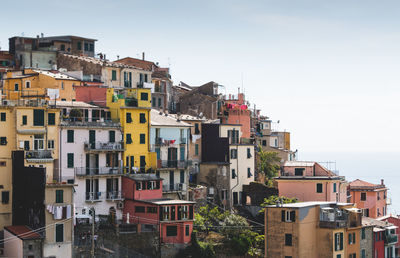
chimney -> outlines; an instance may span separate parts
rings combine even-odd
[[[381,179],[381,185],[384,185],[384,179]]]
[[[145,52],[142,52],[142,60],[145,60]]]

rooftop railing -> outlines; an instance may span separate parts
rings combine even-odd
[[[124,149],[123,142],[85,142],[84,145],[84,147],[86,151],[124,151]]]

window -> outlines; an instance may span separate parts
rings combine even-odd
[[[158,107],[162,107],[161,106],[162,99],[160,98],[158,98]]]
[[[48,113],[48,125],[55,125],[55,113]]]
[[[140,122],[141,123],[146,123],[146,118],[145,113],[140,113],[140,120],[139,118]]]
[[[199,155],[199,145],[197,144],[195,144],[195,154],[196,156]]]
[[[89,45],[86,41],[84,44],[84,50],[87,51],[89,50]]]
[[[67,130],[67,142],[69,143],[73,143],[74,141],[74,130]]]
[[[295,222],[295,220],[296,216],[295,211],[286,210],[282,210],[281,213],[281,221],[284,222]]]
[[[34,121],[33,125],[36,126],[44,126],[44,110],[36,109],[34,111]]]
[[[231,159],[236,159],[237,157],[237,149],[231,149]]]
[[[0,121],[6,121],[6,114],[7,113],[4,112],[0,113]]]
[[[361,239],[365,239],[366,235],[365,234],[365,228],[362,228],[361,233]]]
[[[368,208],[366,209],[362,209],[363,216],[368,217],[369,217],[369,209]]]
[[[7,137],[0,137],[0,145],[7,145]]]
[[[167,226],[166,229],[166,234],[167,238],[169,236],[177,236],[177,226]]]
[[[20,84],[16,83],[14,85],[14,90],[17,91],[19,90],[19,85]]]
[[[317,188],[316,191],[318,193],[322,193],[323,191],[323,187],[322,183],[317,183],[316,188]]]
[[[295,168],[295,176],[303,176],[304,174],[304,170],[306,169],[302,168]]]
[[[147,213],[157,213],[157,207],[147,207]]]
[[[262,140],[262,145],[265,146],[267,145],[267,141],[266,140]]]
[[[145,207],[143,206],[135,206],[135,212],[140,213],[145,213]]]
[[[195,133],[193,134],[200,134],[199,125],[198,123],[195,123]]]
[[[366,201],[366,193],[361,193],[361,199],[360,197],[361,201]]]
[[[61,44],[60,49],[61,51],[65,51],[65,45],[63,44]]]
[[[82,50],[82,42],[77,42],[77,48],[78,50]]]
[[[232,169],[232,179],[235,179],[236,177],[235,169]]]
[[[25,88],[30,88],[30,84],[31,86],[30,82],[31,81],[25,81]]]
[[[54,149],[54,140],[48,140],[48,149]]]
[[[247,170],[247,178],[249,178],[253,176],[251,172],[251,170],[249,167]]]
[[[74,153],[68,153],[67,156],[67,167],[70,168],[74,168]]]
[[[154,97],[152,97],[152,107],[156,107],[156,98]]]
[[[132,142],[131,134],[126,134],[126,144],[131,144]]]
[[[0,167],[5,167],[6,165],[6,161],[0,161]]]
[[[148,93],[142,92],[141,95],[141,100],[143,101],[147,101],[148,99]]]
[[[339,251],[343,250],[343,233],[341,232],[339,233],[335,233],[335,251]]]
[[[355,239],[355,233],[349,233],[348,236],[348,243],[350,244],[354,244],[356,240]]]
[[[190,227],[191,226],[187,225],[185,227],[185,236],[189,236],[190,231]]]
[[[109,131],[109,142],[115,142],[115,131]]]
[[[144,74],[145,78],[144,77],[144,82],[148,82],[148,75],[146,74]]]
[[[27,117],[28,116],[24,115],[22,117],[22,125],[27,125]]]
[[[115,81],[117,80],[117,74],[116,70],[112,70],[112,79],[110,80]]]
[[[336,193],[337,192],[337,188],[335,187],[337,187],[336,183],[333,183],[333,192]]]
[[[94,45],[95,44],[91,43],[89,45],[89,51],[94,52]]]
[[[170,214],[169,210],[170,212],[170,210],[168,206],[163,206],[165,207],[160,207],[161,210],[162,208],[161,216],[162,214],[162,219],[165,220],[169,220]]]
[[[285,246],[292,246],[292,234],[285,234]]]
[[[361,251],[361,258],[366,258],[366,251],[367,250],[363,249]]]
[[[56,203],[63,203],[63,190],[57,190],[55,191],[56,197]]]
[[[62,224],[56,224],[56,229],[55,227],[56,233],[56,242],[63,242],[64,238],[64,225]]]
[[[352,253],[354,254],[349,254],[349,258],[356,258],[356,253]],[[391,256],[390,255],[390,257],[391,257]]]
[[[64,82],[61,82],[61,89],[64,90]],[[65,102],[65,99],[64,100]]]
[[[9,202],[9,191],[2,191],[2,204],[8,204]]]
[[[144,134],[140,134],[140,144],[145,144],[146,135]]]
[[[131,123],[132,121],[131,113],[126,113],[126,123]]]
[[[251,149],[249,148],[247,148],[247,157],[248,159],[252,157],[251,153]]]

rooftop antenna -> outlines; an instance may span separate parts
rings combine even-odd
[[[243,72],[241,72],[241,81],[242,93],[244,93],[244,89],[243,78]]]

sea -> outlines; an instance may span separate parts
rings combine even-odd
[[[346,180],[349,182],[356,179],[360,179],[375,184],[380,184],[382,178],[388,190],[388,196],[392,204],[388,206],[388,214],[400,215],[400,152],[315,152],[299,151],[298,156],[298,161],[315,161],[319,162],[324,166],[331,170],[337,170],[340,176],[345,176]]]

